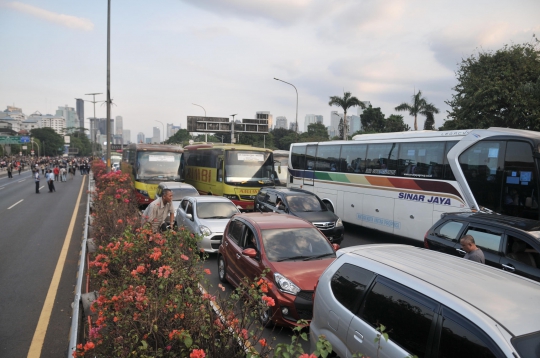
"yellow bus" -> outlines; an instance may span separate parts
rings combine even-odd
[[[253,201],[261,187],[274,186],[277,179],[277,174],[274,169],[273,150],[253,147],[246,145],[214,143],[199,143],[184,147],[184,157],[185,169],[184,173],[185,182],[192,185],[203,195],[214,195],[227,197],[244,210],[254,210]],[[281,171],[280,165],[277,171]]]
[[[183,148],[177,145],[136,144],[130,144],[127,148],[123,150],[123,161],[128,163],[132,166],[137,199],[139,205],[143,206],[148,204],[154,200],[157,187],[160,182],[171,181],[181,181],[182,170],[181,165]]]

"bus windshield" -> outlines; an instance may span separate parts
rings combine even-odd
[[[226,152],[225,171],[226,175],[225,182],[229,184],[240,184],[257,182],[260,184],[268,184],[273,183],[273,176],[274,170],[272,152],[244,151],[231,150]]]
[[[179,172],[181,156],[181,153],[150,151],[139,151],[137,157],[137,179],[145,180],[146,179],[161,179],[173,180],[180,179]]]

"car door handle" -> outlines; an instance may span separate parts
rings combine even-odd
[[[515,271],[515,267],[511,266],[513,265],[508,265],[502,264],[503,268],[503,270],[507,270],[508,271],[513,272]]]
[[[237,259],[240,259],[241,257],[241,255],[237,253],[236,254]]]
[[[456,251],[457,251],[461,254],[465,255],[466,253],[464,250],[460,249],[456,249]]]
[[[362,334],[361,334],[357,331],[356,330],[354,336],[355,340],[356,340],[361,343],[363,342],[363,338],[364,338]]]

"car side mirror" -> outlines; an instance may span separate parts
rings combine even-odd
[[[244,250],[243,249],[242,254],[245,256],[247,256],[251,258],[256,258],[257,254],[257,251],[255,249],[251,248],[248,248]]]
[[[191,214],[186,214],[186,216],[189,220],[193,220],[193,215]]]
[[[335,244],[332,244],[333,247],[335,251],[339,250],[340,248],[339,244],[333,243]]]

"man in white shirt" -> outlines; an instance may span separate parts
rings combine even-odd
[[[168,214],[170,217],[170,224],[173,225],[174,223],[174,210],[172,202],[173,196],[171,189],[164,189],[161,197],[157,198],[151,203],[147,207],[143,214],[142,221],[143,225],[148,222],[150,222],[154,233],[159,231],[161,228],[161,231],[165,230],[166,226],[165,222]]]

